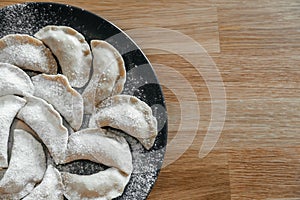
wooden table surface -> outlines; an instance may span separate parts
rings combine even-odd
[[[83,0],[63,1],[56,0],[55,2],[74,5],[95,13],[109,20],[128,33],[141,46],[152,63],[162,84],[168,108],[169,120],[169,143],[165,165],[148,200],[167,199],[227,199],[300,199],[300,29],[300,0],[281,1],[277,0],[246,1],[194,0],[171,1],[167,0],[155,1],[131,1]],[[214,103],[226,102],[227,108],[223,127],[219,139],[216,134],[215,141],[205,140],[208,130],[216,128],[210,126],[210,121],[215,119],[210,106]],[[212,147],[217,142],[211,152],[205,157],[199,157],[199,151],[204,142]],[[197,47],[188,46],[191,38],[194,43],[202,45],[208,54],[197,52]],[[216,78],[211,91],[207,81],[214,82],[209,75],[219,71],[221,79]],[[0,7],[24,1],[0,0]],[[197,61],[199,56],[200,74],[195,63],[188,62],[190,58]],[[216,113],[221,115],[224,104],[220,103]],[[164,47],[172,48],[174,52],[167,52]],[[213,88],[223,84],[225,88]],[[177,33],[180,37],[176,38],[172,33]],[[200,113],[198,111],[194,105],[199,105]],[[174,159],[181,153],[180,159]],[[226,89],[226,96],[221,92]],[[214,97],[211,92],[218,92]],[[216,68],[211,67],[215,62]],[[188,143],[187,150],[183,149]],[[220,119],[219,126],[223,125]]]

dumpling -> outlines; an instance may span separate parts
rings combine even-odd
[[[28,35],[22,34],[11,34],[4,37],[0,39],[0,62],[10,63],[19,67],[23,69],[31,70],[46,73],[53,74],[57,74],[57,65],[55,60],[50,50],[39,40]]]
[[[69,85],[67,78],[63,75],[51,75],[41,74],[31,78],[35,89],[34,95],[41,98],[45,100],[53,106],[65,119],[70,125],[70,126],[76,130],[78,130],[81,126],[83,118],[83,100],[80,94]]]
[[[46,170],[46,160],[44,151],[42,145],[30,134],[25,131],[16,129],[14,132],[13,142],[12,153],[10,161],[9,166],[3,177],[0,182],[0,199],[20,199],[25,196],[32,191],[35,185],[41,181]]]
[[[54,109],[52,105],[48,104],[46,101],[36,97],[30,96],[32,97],[26,97],[27,103],[19,112],[17,116],[20,119],[33,129],[42,141],[45,144],[56,164],[62,163],[65,157],[65,152],[67,148],[68,135],[68,131],[62,124],[62,119],[58,112]]]
[[[48,165],[48,166],[42,181],[39,185],[35,187],[33,191],[27,196],[22,200],[63,200],[63,194],[64,188],[60,172],[51,165]]]
[[[23,96],[32,95],[34,91],[34,87],[31,81],[29,76],[23,71],[17,67],[13,65],[6,63],[0,63],[0,72],[1,70],[0,77],[0,96],[3,96],[13,94],[19,95]]]
[[[33,128],[31,128],[21,120],[15,118],[11,127],[11,129],[20,129],[25,131],[29,133],[35,137],[37,139],[39,139],[37,134],[31,129]]]
[[[69,27],[63,26],[54,26],[50,25],[43,28],[37,32],[34,36],[42,41],[50,48],[53,53],[57,58],[62,69],[63,74],[67,77],[71,85],[71,86],[79,88],[84,86],[88,82],[89,78],[90,71],[92,63],[92,57],[89,45],[85,40],[84,36],[75,30]]]
[[[123,59],[119,52],[111,45],[105,41],[97,40],[92,40],[91,45],[93,57],[93,74],[91,79],[83,94],[85,109],[85,114],[91,114],[95,111],[95,106],[99,104],[103,100],[110,96],[118,94],[122,92],[126,79],[126,71]]]
[[[107,130],[101,129],[95,128],[97,129],[85,129],[74,133],[69,137],[67,153],[66,154],[66,163],[79,159],[84,159],[99,163],[105,164],[105,165],[117,168],[127,174],[131,174],[132,170],[132,162],[131,153],[127,141],[122,136],[118,136],[112,133]]]
[[[119,196],[123,193],[124,189],[128,182],[133,169],[131,152],[127,141],[121,136],[116,136],[115,134],[99,129],[86,129],[75,133],[70,136],[68,145],[67,156],[67,162],[80,159],[85,159],[104,164],[107,166],[112,167],[91,175],[78,175],[65,172],[62,174],[63,182],[65,186],[65,197],[71,200],[106,199],[111,199]]]
[[[136,138],[141,142],[146,149],[150,149],[153,145],[157,134],[157,122],[156,118],[152,115],[152,111],[150,107],[145,103],[135,97],[127,95],[117,95],[109,98],[105,100],[100,104],[96,113],[92,115],[89,123],[89,127],[92,128],[99,127],[99,128],[107,126],[114,128],[119,129]]]
[[[63,182],[65,186],[65,197],[70,200],[110,200],[115,198],[119,196],[123,193],[125,187],[129,181],[130,177],[122,172],[115,168],[110,168],[106,170],[98,172],[98,173],[90,175],[80,175],[68,173],[63,172],[62,174]]]
[[[7,168],[8,166],[8,159],[7,155],[8,149],[8,141],[10,130],[13,120],[15,117],[18,111],[25,105],[26,101],[23,99],[19,97],[12,95],[8,95],[6,96],[0,97],[0,149],[0,169],[3,168]]]

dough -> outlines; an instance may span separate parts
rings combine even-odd
[[[41,74],[31,78],[34,85],[35,89],[34,95],[40,98],[45,100],[55,108],[65,119],[70,125],[73,129],[77,130],[81,127],[83,118],[83,100],[80,94],[69,85],[67,78],[63,75],[57,74],[59,75],[51,75]]]
[[[14,132],[14,140],[12,149],[12,153],[10,161],[9,166],[3,177],[0,182],[0,199],[20,199],[25,196],[32,191],[35,185],[41,181],[46,170],[46,160],[42,145],[30,134],[23,130],[16,129]]]
[[[105,41],[97,40],[92,40],[91,45],[93,57],[93,74],[91,79],[88,85],[84,91],[83,96],[85,108],[85,114],[91,114],[94,112],[95,108],[100,102],[108,97],[121,93],[123,89],[126,79],[126,71],[123,59],[119,52],[111,45]]]
[[[22,200],[63,200],[63,194],[64,188],[60,172],[51,165],[48,165],[48,166],[42,181],[39,185],[35,187],[33,191],[27,196]]]
[[[12,95],[8,95],[6,96],[0,97],[0,169],[3,168],[7,168],[8,166],[8,159],[7,155],[8,149],[8,141],[10,130],[10,128],[15,117],[18,111],[25,105],[26,101],[23,99],[19,97]]]
[[[0,72],[1,70],[0,77],[0,96],[10,95],[17,94],[15,95],[25,96],[32,95],[34,92],[34,87],[31,81],[29,76],[23,71],[19,68],[13,65],[5,63],[0,63]]]
[[[156,118],[152,115],[152,111],[150,107],[145,103],[135,97],[127,95],[117,95],[109,98],[104,101],[100,104],[96,113],[92,115],[89,123],[89,127],[92,128],[99,127],[99,128],[107,126],[114,128],[119,129],[136,138],[141,142],[146,149],[150,149],[153,145],[155,141],[157,134],[157,123]]]
[[[80,88],[84,86],[88,82],[89,78],[90,71],[92,63],[92,57],[89,45],[85,40],[84,36],[75,30],[69,27],[63,26],[54,26],[50,25],[43,28],[37,32],[34,36],[42,41],[50,48],[53,53],[57,58],[62,69],[63,74],[67,77],[71,85],[71,86]]]
[[[0,39],[0,62],[9,63],[17,66],[23,69],[47,73],[52,74],[57,74],[57,64],[50,50],[39,40],[35,38],[28,35],[22,34],[11,34],[4,37]]]
[[[95,162],[107,165],[108,166],[117,168],[127,174],[131,174],[132,170],[132,159],[130,149],[126,140],[122,137],[110,132],[107,130],[95,128],[96,129],[86,129],[73,133],[69,138],[67,153],[66,162],[69,162],[80,159],[86,159]]]
[[[68,135],[68,131],[62,124],[62,119],[58,112],[49,104],[45,101],[39,98],[31,96],[32,97],[26,97],[27,103],[18,113],[17,117],[23,121],[34,130],[44,144],[45,144],[56,164],[63,162],[65,158],[65,152],[67,148]]]
[[[63,180],[65,187],[65,197],[71,200],[108,200],[119,196],[123,193],[124,189],[128,182],[133,169],[131,152],[128,144],[122,136],[117,136],[110,132],[99,129],[87,129],[75,133],[70,136],[68,146],[67,161],[69,162],[80,159],[85,159],[104,164],[107,166],[112,167],[91,175],[79,175],[68,173],[62,173]]]
[[[70,200],[110,200],[119,196],[123,193],[124,189],[128,182],[130,178],[130,176],[124,174],[115,168],[109,168],[109,169],[97,173],[92,175],[86,175],[86,176],[67,173],[62,173],[62,176],[65,187],[65,197]]]

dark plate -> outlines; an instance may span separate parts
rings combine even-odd
[[[5,7],[0,10],[0,38],[8,34],[19,33],[28,34],[32,35],[41,28],[47,25],[63,25],[72,27],[83,34],[88,42],[93,39],[100,39],[105,40],[110,43],[119,50],[124,59],[128,76],[124,91],[123,93],[136,96],[147,103],[152,109],[158,121],[159,133],[153,148],[148,151],[143,148],[134,138],[127,136],[125,137],[130,144],[133,157],[134,171],[130,181],[125,190],[122,196],[116,199],[126,199],[130,200],[135,199],[141,200],[146,199],[157,178],[159,172],[163,161],[167,139],[167,117],[164,99],[161,88],[154,72],[149,62],[138,46],[122,31],[114,25],[106,20],[96,15],[82,9],[67,5],[52,3],[25,3]],[[89,162],[81,164],[88,173],[92,173],[94,168]]]

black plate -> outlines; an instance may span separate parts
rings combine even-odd
[[[134,171],[130,181],[125,190],[122,196],[116,199],[126,199],[130,200],[135,199],[141,200],[146,199],[157,178],[159,172],[163,161],[167,139],[167,117],[165,104],[163,94],[150,63],[137,45],[122,31],[114,25],[106,20],[96,15],[82,9],[67,5],[52,3],[25,3],[5,7],[0,10],[0,38],[8,34],[20,33],[32,35],[41,28],[47,25],[59,25],[70,26],[83,34],[88,42],[93,39],[100,39],[105,40],[111,44],[120,51],[124,59],[128,76],[123,93],[136,96],[147,103],[152,109],[155,116],[158,120],[159,133],[153,148],[147,151],[132,137],[126,136],[127,140],[130,144],[133,156]],[[90,165],[85,165],[85,170],[91,170]]]

